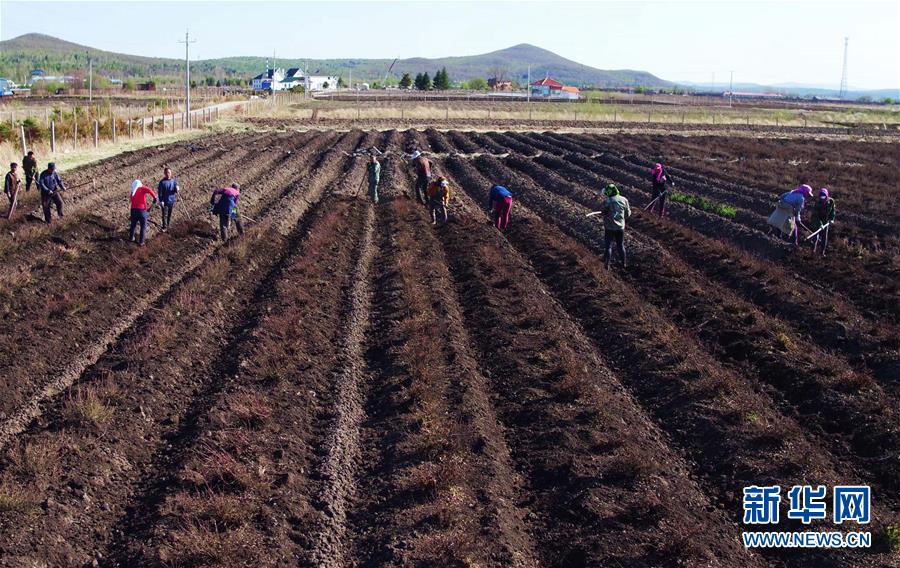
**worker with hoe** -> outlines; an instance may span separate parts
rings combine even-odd
[[[627,268],[627,261],[624,243],[625,220],[630,216],[631,212],[628,200],[621,195],[616,185],[609,183],[603,190],[604,200],[601,204],[598,211],[603,216],[605,249],[605,268],[610,269],[614,246],[617,250],[623,268]]]
[[[217,189],[212,192],[210,202],[211,208],[211,214],[219,216],[219,222],[220,236],[222,241],[226,241],[232,218],[237,228],[239,235],[243,235],[244,233],[238,208],[238,202],[240,198],[240,188],[238,183],[232,183],[230,187]]]
[[[799,235],[800,227],[804,227],[801,221],[801,213],[804,207],[806,198],[813,198],[813,192],[811,187],[805,183],[792,190],[781,195],[780,199],[775,211],[770,216],[768,222],[780,230],[783,234],[787,234],[789,238],[793,237],[794,244],[799,247]]]
[[[34,181],[38,172],[38,164],[33,151],[28,151],[26,156],[22,159],[22,166],[24,171],[26,183],[26,192],[29,192],[33,181]]]
[[[810,228],[815,234],[815,240],[813,244],[813,252],[816,253],[821,239],[825,238],[822,250],[822,255],[824,256],[828,241],[828,230],[830,226],[834,224],[836,215],[835,200],[831,197],[828,189],[823,187],[819,191],[818,198],[811,208],[811,224]]]
[[[369,192],[369,196],[374,204],[378,204],[379,200],[378,193],[378,185],[380,181],[381,166],[377,159],[376,155],[374,153],[370,155],[370,160],[367,166],[367,176]]]
[[[171,169],[165,166],[163,178],[158,182],[157,191],[162,217],[161,228],[162,232],[167,232],[171,222],[171,217],[176,201],[176,195],[179,189],[177,181],[172,175]]]
[[[59,193],[67,190],[57,172],[55,163],[51,162],[46,169],[40,175],[38,179],[38,187],[41,193],[41,200],[45,223],[50,224],[51,220],[51,205],[55,205],[57,211],[58,217],[62,218],[64,216],[63,209],[63,202]]]
[[[662,216],[666,213],[665,209],[668,192],[667,184],[673,187],[675,186],[674,178],[669,173],[662,163],[655,163],[651,171],[652,193],[652,199],[650,203],[649,209],[652,214],[659,207],[659,215]]]
[[[415,186],[415,196],[416,200],[423,204],[427,204],[426,193],[428,187],[432,179],[432,166],[429,160],[420,152],[417,150],[412,153],[410,158],[415,167],[417,176]]]
[[[503,231],[507,228],[513,200],[511,192],[506,187],[498,185],[493,185],[489,193],[488,206],[488,210],[492,215],[493,223],[499,231]]]
[[[140,233],[139,246],[144,246],[147,226],[149,215],[146,200],[147,196],[151,196],[153,200],[151,206],[157,204],[157,195],[151,188],[144,186],[140,180],[133,180],[131,187],[129,240],[135,243],[135,231],[138,225],[140,225]]]
[[[18,163],[10,163],[10,171],[6,174],[4,182],[4,191],[9,201],[9,209],[6,218],[11,219],[16,207],[17,201],[17,196],[21,182],[18,178]]]
[[[448,219],[448,209],[450,193],[449,188],[449,182],[442,176],[437,179],[429,183],[426,190],[426,194],[428,199],[428,209],[434,225],[437,225],[437,218],[439,214],[442,218],[442,224],[446,223]]]

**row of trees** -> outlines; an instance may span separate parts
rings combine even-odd
[[[418,90],[426,91],[429,90],[449,90],[451,86],[449,75],[445,67],[436,72],[433,80],[427,72],[417,74],[414,79],[407,73],[405,72],[399,83],[400,88],[405,88],[414,87]]]

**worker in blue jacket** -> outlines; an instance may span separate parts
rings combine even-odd
[[[46,170],[40,174],[38,181],[38,186],[40,190],[42,207],[44,215],[44,220],[49,225],[51,221],[51,204],[56,206],[57,213],[60,218],[64,216],[63,209],[63,202],[59,193],[67,190],[57,172],[55,163],[50,162]]]
[[[176,200],[176,195],[179,189],[177,181],[172,175],[171,169],[167,167],[164,170],[164,177],[158,182],[157,193],[162,213],[162,220],[161,227],[163,232],[166,232],[170,226],[172,213]]]

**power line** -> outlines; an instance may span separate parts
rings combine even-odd
[[[185,40],[178,43],[185,43],[185,103],[186,109],[185,116],[187,128],[191,128],[192,124],[190,109],[190,79],[189,56],[189,45],[192,43],[196,43],[197,40],[189,40],[189,33],[186,29]]]

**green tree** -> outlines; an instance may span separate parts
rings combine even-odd
[[[450,84],[449,75],[445,67],[435,73],[434,82],[434,88],[437,90],[446,90],[450,88]]]
[[[426,72],[417,75],[415,81],[415,85],[416,89],[424,91],[430,90],[432,87],[432,81],[428,73]]]
[[[342,76],[339,76],[337,83],[337,87],[339,88],[343,88],[347,87],[347,85]]]
[[[400,81],[399,86],[402,88],[408,88],[413,85],[413,81],[409,73],[404,73],[403,76]]]
[[[471,79],[464,84],[464,88],[471,90],[483,91],[488,89],[488,84],[486,80],[480,77],[476,77]]]
[[[890,97],[886,97],[881,101],[885,104],[893,104],[894,102],[893,98]]]

